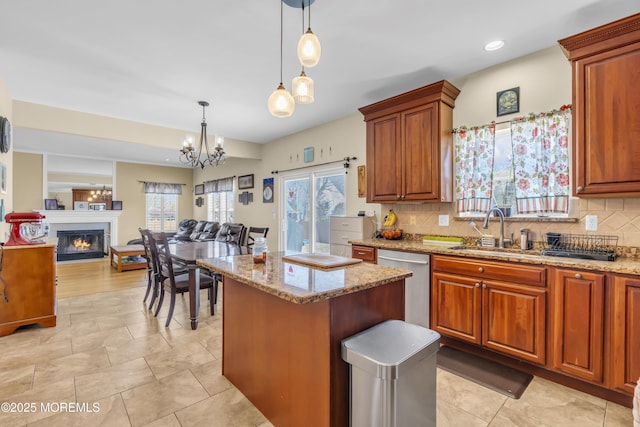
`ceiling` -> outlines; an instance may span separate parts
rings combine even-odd
[[[210,133],[261,144],[351,114],[357,108],[442,79],[450,80],[557,44],[557,40],[640,11],[638,0],[540,0],[526,3],[510,0],[451,0],[447,1],[403,0],[370,1],[366,0],[317,0],[311,7],[311,27],[322,43],[322,58],[317,66],[305,71],[315,80],[316,101],[309,105],[298,105],[292,118],[275,118],[267,111],[267,98],[279,83],[280,1],[191,0],[183,2],[163,0],[113,0],[107,1],[65,0],[0,1],[3,21],[0,27],[0,75],[4,80],[13,99],[189,131],[198,134],[202,112],[196,101],[205,99],[213,105],[206,110]],[[111,158],[139,156],[148,160],[152,153],[123,149],[122,143],[66,137],[49,140],[43,132],[34,143],[31,131],[16,129],[13,146],[19,151],[94,153],[92,143],[103,147],[100,157]],[[301,72],[294,52],[302,27],[301,10],[284,5],[283,81],[291,90],[291,79]],[[153,149],[153,153],[164,162],[167,155],[175,162],[180,141],[176,141],[176,150]],[[505,40],[504,49],[486,53],[482,46],[495,39]]]

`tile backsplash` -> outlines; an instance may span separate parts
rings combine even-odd
[[[509,237],[512,233],[517,242],[521,228],[530,229],[529,238],[534,241],[542,241],[546,232],[555,232],[577,234],[598,234],[618,236],[618,246],[634,248],[640,247],[640,198],[601,198],[599,199],[578,199],[576,205],[575,222],[546,220],[542,221],[538,220],[527,221],[523,220],[505,222],[505,237]],[[382,206],[382,215],[386,214],[389,209],[394,209],[398,217],[398,225],[405,233],[443,235],[467,237],[480,237],[476,231],[464,220],[455,218],[455,203],[436,203],[434,204],[395,204]],[[585,232],[585,215],[596,215],[598,219],[598,230],[594,232]],[[491,222],[487,230],[482,230],[482,220],[472,219],[483,233],[499,235],[499,225],[496,221]],[[439,215],[449,215],[449,226],[439,226]]]

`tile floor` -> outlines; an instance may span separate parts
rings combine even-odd
[[[221,374],[221,315],[209,316],[207,302],[202,303],[199,329],[190,331],[188,316],[188,299],[178,297],[174,319],[169,328],[164,328],[167,303],[157,319],[142,305],[143,287],[59,300],[58,326],[54,328],[28,327],[0,339],[0,402],[13,402],[13,410],[22,409],[21,413],[0,411],[0,426],[183,426],[272,426],[261,413],[230,383]],[[632,410],[538,378],[534,379],[520,400],[514,400],[444,371],[438,371],[437,426],[581,426],[633,426]],[[63,410],[66,402],[78,402],[80,406]]]

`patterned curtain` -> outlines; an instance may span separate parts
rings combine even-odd
[[[516,202],[519,213],[567,213],[569,201],[569,160],[568,135],[570,123],[571,110],[569,106],[565,106],[560,109],[536,115],[532,114],[511,123],[511,132],[513,152],[514,172],[516,187]]]
[[[204,187],[205,193],[225,192],[232,191],[233,187],[234,177],[225,177],[227,178],[216,179],[218,180],[204,181]]]
[[[491,204],[492,192],[492,180],[495,144],[495,124],[471,128],[461,127],[455,135],[454,149],[455,154],[456,198],[458,213],[471,212],[487,212]]]
[[[173,194],[182,195],[182,184],[168,183],[148,182],[144,182],[144,192],[147,194],[151,193],[158,194]]]

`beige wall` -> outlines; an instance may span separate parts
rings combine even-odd
[[[179,199],[178,213],[180,218],[193,218],[193,174],[192,169],[137,164],[117,162],[114,186],[114,200],[121,200],[123,204],[123,210],[119,220],[118,244],[124,244],[129,240],[141,237],[137,227],[145,227],[145,213],[146,207],[142,181],[186,184],[183,187],[183,195]]]
[[[0,162],[6,166],[6,193],[0,195],[1,200],[0,204],[4,204],[4,210],[5,214],[13,211],[14,184],[13,173],[13,147],[12,145],[8,153],[0,153]],[[7,117],[13,126],[13,121],[12,100],[3,79],[0,76],[0,116]],[[3,241],[7,240],[4,238],[9,231],[9,227],[4,221],[4,217],[0,219],[0,240]]]
[[[16,192],[14,196],[14,205],[16,211],[21,212],[44,209],[43,192],[43,155],[39,154],[15,152],[13,157],[15,166],[13,176],[16,183]]]

